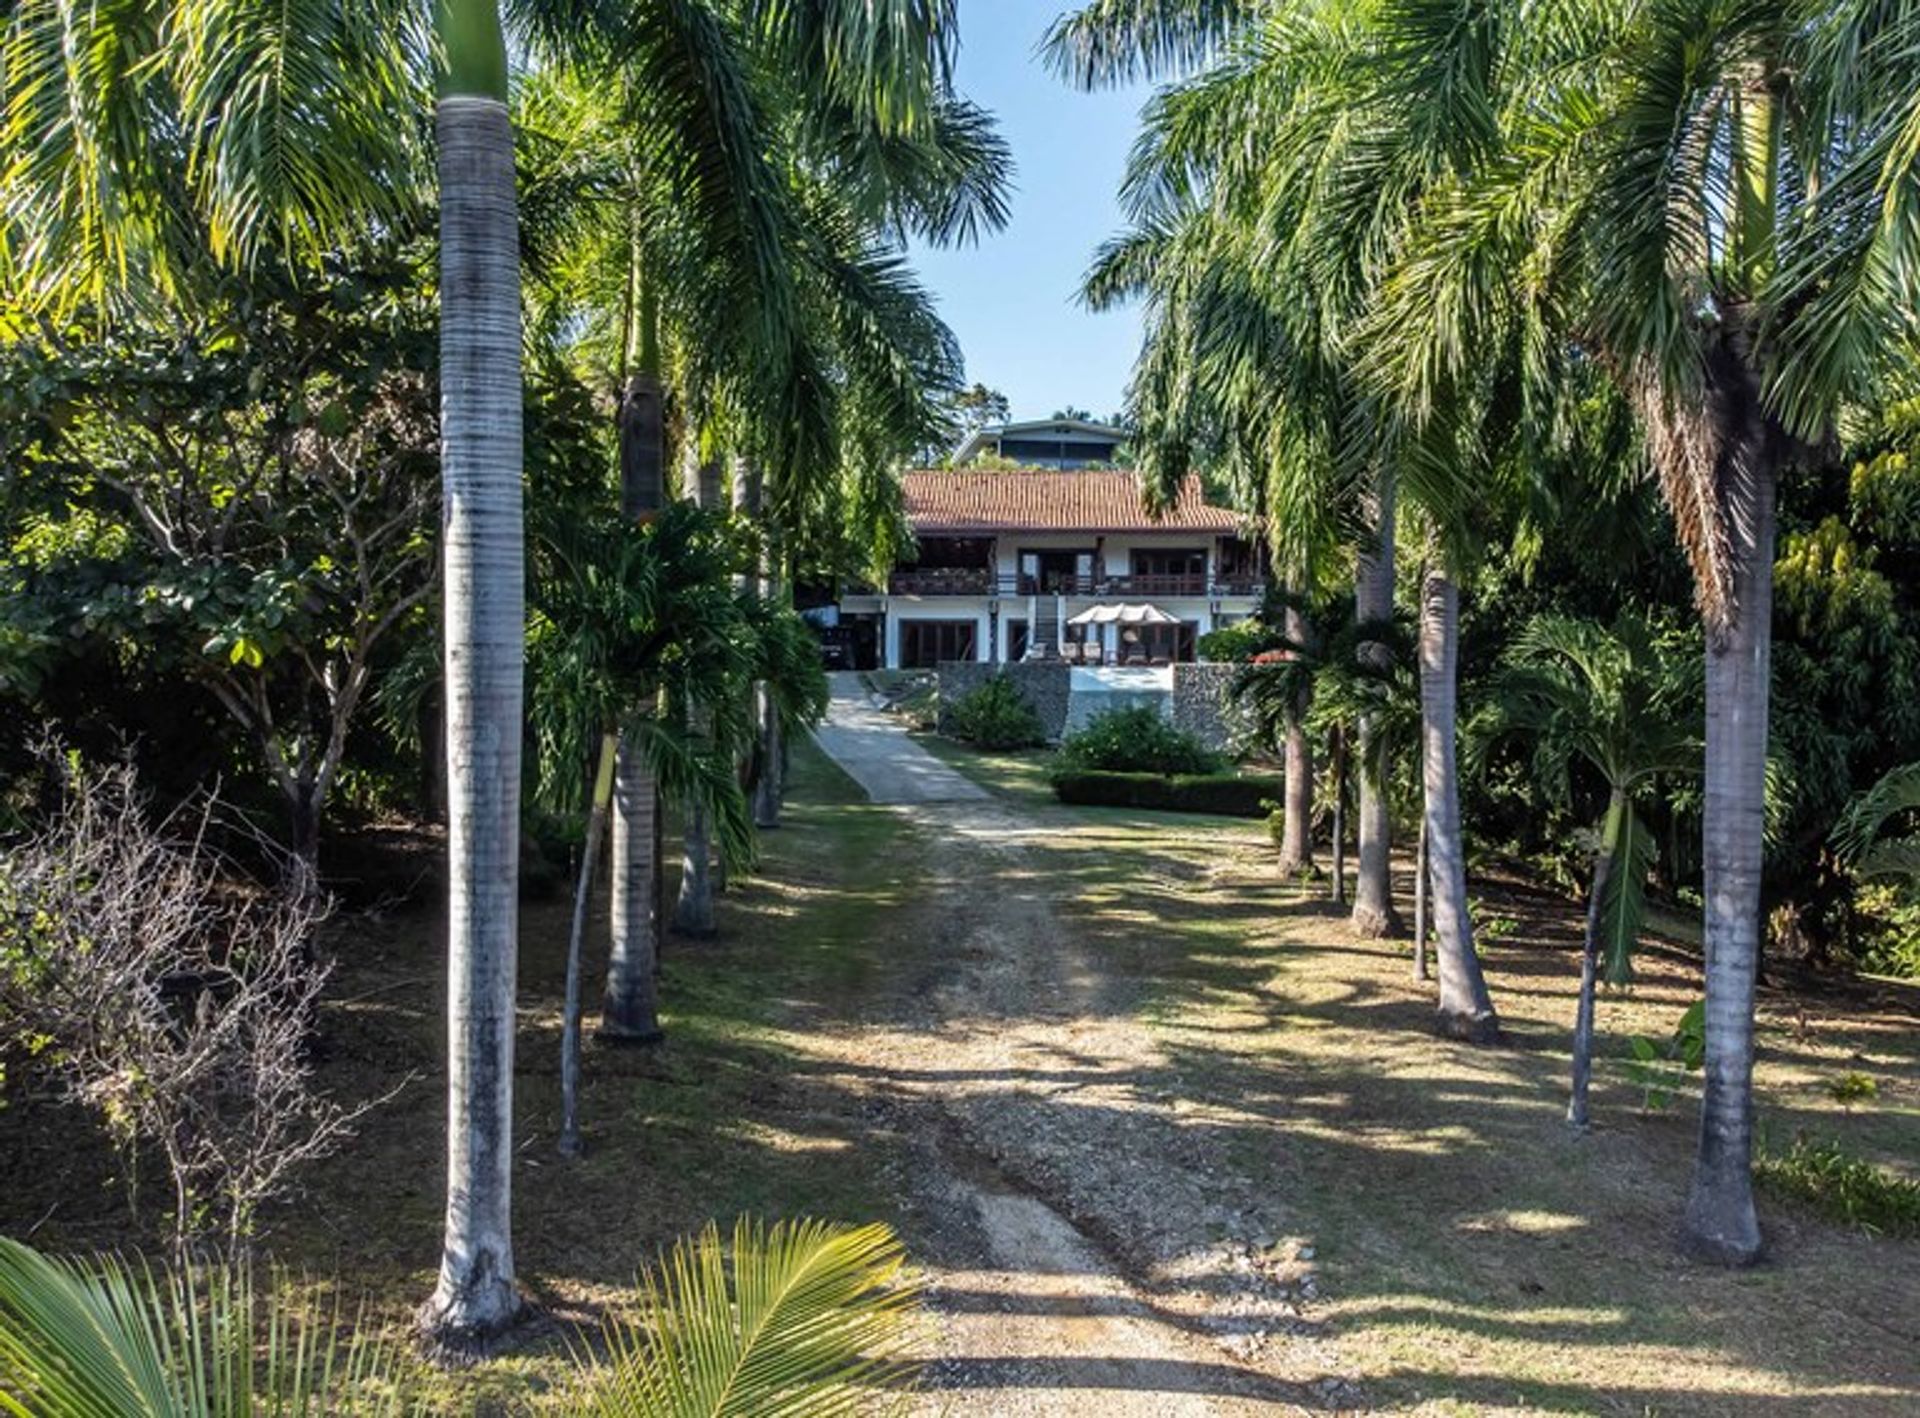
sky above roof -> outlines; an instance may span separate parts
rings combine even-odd
[[[1078,304],[1077,289],[1098,245],[1123,227],[1116,195],[1147,87],[1083,95],[1052,75],[1037,55],[1037,44],[1061,6],[1036,0],[959,0],[962,47],[957,75],[960,91],[995,113],[1018,167],[1011,220],[1005,230],[973,246],[936,251],[916,245],[914,262],[963,346],[968,377],[1005,393],[1014,419],[1041,418],[1073,405],[1104,419],[1119,409],[1141,334],[1137,309],[1095,315]]]

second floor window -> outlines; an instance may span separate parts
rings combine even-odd
[[[1206,574],[1207,555],[1204,549],[1134,549],[1131,558],[1131,575],[1138,576],[1192,578],[1203,580]]]

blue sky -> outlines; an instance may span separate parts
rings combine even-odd
[[[1136,310],[1096,315],[1079,306],[1075,293],[1097,245],[1122,227],[1115,195],[1147,89],[1081,94],[1051,75],[1035,55],[1037,43],[1060,6],[1038,0],[961,0],[960,92],[994,112],[1018,166],[1011,221],[1004,231],[972,247],[914,251],[915,264],[965,351],[968,377],[1005,392],[1015,418],[1047,416],[1062,406],[1077,405],[1103,417],[1118,410],[1139,342],[1140,320]]]

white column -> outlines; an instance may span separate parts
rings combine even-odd
[[[1027,654],[1031,656],[1037,637],[1037,595],[1030,594],[1028,611]]]
[[[891,611],[890,603],[883,601],[883,641],[882,662],[884,667],[891,670],[900,668],[899,628],[897,619]]]
[[[1056,599],[1056,617],[1057,629],[1056,648],[1064,659],[1064,646],[1066,642],[1065,630],[1066,626],[1066,598],[1064,594],[1057,594]]]
[[[992,632],[994,624],[990,611],[982,610],[977,617],[976,642],[976,662],[992,663],[995,653],[995,648],[992,642]]]

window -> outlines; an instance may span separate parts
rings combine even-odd
[[[1207,555],[1205,549],[1136,549],[1132,552],[1131,567],[1133,576],[1171,579],[1175,578],[1190,579],[1203,584],[1206,573]]]
[[[971,620],[947,620],[903,619],[900,623],[900,667],[905,668],[932,668],[942,661],[973,661],[976,657],[976,623]]]

